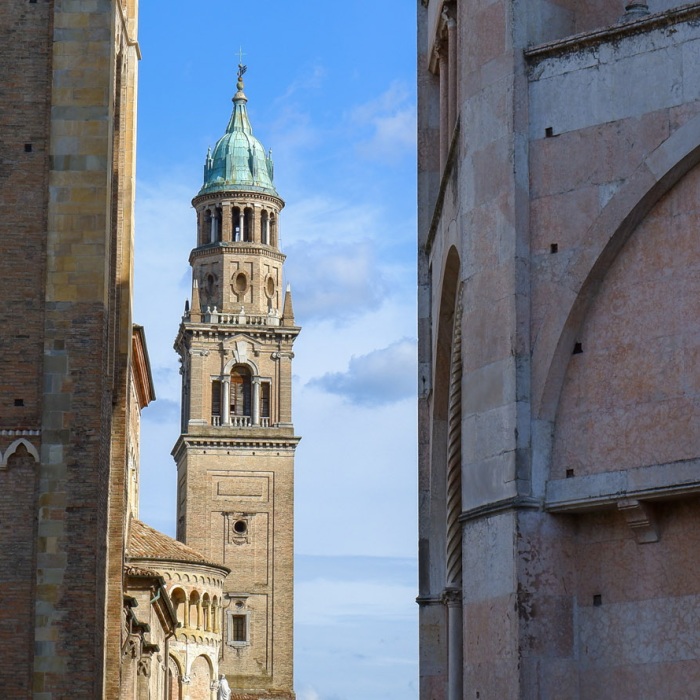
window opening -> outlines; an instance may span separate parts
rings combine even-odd
[[[231,615],[231,642],[248,642],[248,634],[247,615]]]
[[[250,371],[245,367],[235,367],[231,374],[230,411],[232,416],[251,416],[251,378]]]
[[[260,388],[261,388],[260,397],[260,413],[261,417],[266,418],[270,418],[270,384],[266,382],[262,382]]]
[[[212,383],[212,398],[211,403],[212,425],[218,426],[221,422],[221,381],[215,379]]]

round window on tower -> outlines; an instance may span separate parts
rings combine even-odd
[[[275,282],[274,278],[270,275],[267,279],[265,285],[265,292],[268,298],[273,298],[275,291]]]
[[[247,276],[245,272],[239,271],[233,277],[232,283],[233,291],[239,294],[244,293],[247,289],[248,285],[248,281]]]
[[[234,531],[239,535],[245,535],[248,529],[247,522],[243,520],[239,520],[234,523]]]

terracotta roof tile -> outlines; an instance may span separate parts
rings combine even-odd
[[[139,559],[158,560],[204,564],[227,570],[228,569],[220,564],[211,561],[194,549],[161,533],[137,519],[131,519],[127,556],[132,559]]]

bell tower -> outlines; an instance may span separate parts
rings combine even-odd
[[[223,634],[220,668],[232,686],[232,696],[293,698],[293,476],[295,447],[300,439],[294,435],[291,410],[291,376],[292,346],[301,328],[295,325],[290,288],[283,293],[283,254],[280,249],[278,219],[284,203],[274,187],[272,159],[252,133],[242,79],[247,67],[239,65],[237,88],[226,132],[206,155],[203,186],[192,202],[197,214],[196,245],[189,256],[193,278],[191,304],[186,308],[175,344],[182,365],[182,432],[173,450],[178,472],[178,539],[232,569],[225,582],[221,627]]]

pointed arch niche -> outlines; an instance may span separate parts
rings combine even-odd
[[[556,416],[550,479],[561,479],[686,461],[700,457],[700,327],[700,166],[695,166],[656,204],[631,234],[602,279],[579,329],[565,375]]]
[[[0,467],[0,521],[4,525],[0,530],[0,550],[3,554],[3,562],[10,563],[10,568],[4,571],[2,593],[5,604],[0,605],[0,628],[8,630],[32,629],[34,622],[34,582],[36,578],[35,560],[37,555],[37,500],[39,481],[39,460],[37,451],[31,443],[21,437],[6,448]],[[5,664],[20,673],[22,669],[31,669],[33,661],[32,650],[29,645],[15,644],[6,646]],[[41,547],[46,547],[46,537],[41,537]]]

